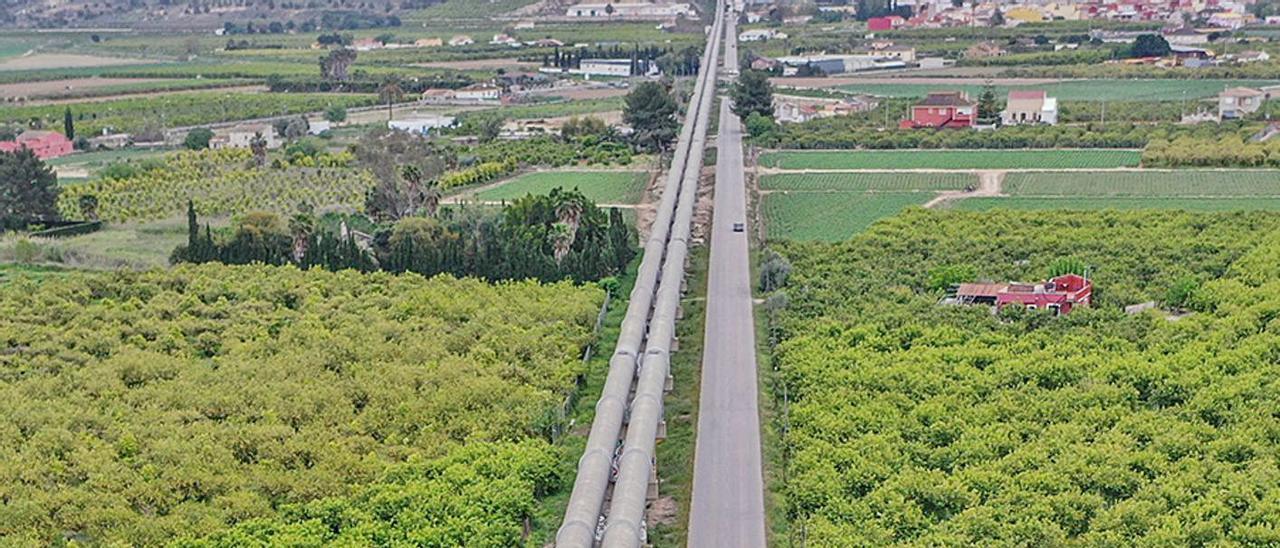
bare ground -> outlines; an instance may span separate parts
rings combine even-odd
[[[978,188],[972,191],[947,191],[941,192],[934,198],[922,206],[925,208],[933,208],[951,201],[975,197],[993,197],[1001,195],[1002,184],[1006,171],[979,171],[978,174],[980,182]]]
[[[710,232],[713,212],[715,177],[715,166],[706,166],[702,169],[693,213],[691,233],[692,243],[699,244],[706,241]]]
[[[154,63],[156,61],[133,58],[113,57],[60,53],[30,53],[25,55],[0,61],[0,71],[11,70],[94,67],[134,64]]]

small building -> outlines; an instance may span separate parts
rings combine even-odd
[[[894,29],[903,25],[905,21],[901,16],[887,16],[885,17],[875,17],[867,19],[867,26],[869,31],[885,31]]]
[[[580,63],[579,68],[574,70],[575,73],[593,76],[601,76],[628,77],[632,75],[633,62],[629,59],[583,59]]]
[[[987,41],[977,43],[971,46],[966,50],[965,57],[970,58],[985,58],[1001,56],[1005,55],[1006,51],[1002,48],[992,42]]]
[[[1021,23],[1029,23],[1040,22],[1044,20],[1044,14],[1038,9],[1028,6],[1015,6],[1003,12],[1003,17],[1008,21],[1015,21]]]
[[[384,44],[379,40],[372,38],[357,38],[352,43],[352,47],[357,51],[368,51],[376,49],[380,49],[384,47]]]
[[[981,304],[994,305],[998,311],[1007,306],[1019,306],[1031,310],[1048,310],[1058,314],[1068,314],[1075,306],[1088,307],[1092,302],[1092,282],[1082,276],[1074,274],[1067,274],[1050,279],[1043,283],[1030,284],[1017,282],[1003,283],[962,283],[955,287],[953,295],[948,297],[947,302],[959,304]]]
[[[424,91],[421,96],[421,101],[429,103],[445,103],[453,101],[457,99],[457,94],[453,89],[431,88]]]
[[[1208,35],[1200,32],[1189,26],[1183,26],[1176,29],[1170,30],[1162,33],[1162,35],[1167,42],[1172,45],[1181,45],[1190,46],[1207,44],[1209,42]]]
[[[541,47],[545,48],[558,47],[563,47],[565,44],[561,41],[556,39],[550,38],[544,38],[532,42],[530,45],[534,47]]]
[[[788,38],[788,34],[769,29],[754,29],[741,32],[738,37],[739,42],[759,42],[784,39]]]
[[[487,101],[498,101],[501,97],[501,88],[490,84],[474,84],[455,91],[455,98],[459,101],[474,101],[478,102]]]
[[[451,127],[455,124],[456,118],[451,116],[427,115],[387,121],[388,128],[426,136],[432,130],[447,127]]]
[[[577,18],[606,18],[663,19],[677,17],[693,17],[694,11],[689,3],[660,3],[638,2],[636,3],[584,3],[575,5],[568,8],[566,16]]]
[[[919,59],[918,66],[922,69],[940,69],[945,67],[946,63],[945,59],[941,57],[927,57]]]
[[[500,33],[494,35],[489,44],[498,45],[505,45],[515,47],[522,45],[517,39],[504,33]]]
[[[475,43],[473,39],[469,36],[465,35],[456,35],[449,40],[448,45],[455,47],[471,45]]]
[[[319,135],[332,129],[332,122],[325,120],[313,120],[308,122],[308,129],[307,131],[309,135]]]
[[[1005,125],[1040,124],[1053,125],[1057,123],[1058,115],[1057,99],[1053,97],[1048,97],[1046,92],[1042,90],[1012,90],[1008,92],[1006,107],[1001,113],[1001,121]]]
[[[106,134],[88,138],[89,149],[93,150],[102,149],[119,149],[129,146],[132,142],[132,138],[130,134],[124,133],[117,133],[113,134]]]
[[[947,92],[931,92],[921,101],[911,108],[911,118],[900,122],[900,128],[908,129],[932,128],[936,129],[949,128],[970,128],[974,126],[977,110],[977,103],[969,98],[964,92],[956,91]]]
[[[208,143],[211,149],[236,148],[250,148],[253,141],[259,134],[265,140],[268,150],[280,147],[282,142],[275,136],[274,128],[269,124],[261,123],[257,124],[241,124],[234,127],[214,130],[214,135]]]
[[[20,149],[25,148],[30,150],[41,160],[63,156],[70,154],[73,150],[73,143],[60,132],[36,130],[27,130],[17,136],[14,140],[0,141],[0,152],[15,152]]]
[[[763,71],[772,71],[777,69],[781,64],[776,60],[764,57],[758,57],[752,61],[750,65],[752,70]]]
[[[916,61],[916,50],[914,47],[902,45],[890,45],[885,47],[875,48],[871,51],[871,55],[899,60],[908,63],[912,63]]]
[[[416,47],[440,47],[444,45],[443,39],[437,37],[435,38],[423,38],[415,40],[414,45]]]
[[[1259,110],[1267,98],[1267,94],[1260,90],[1244,87],[1237,87],[1227,89],[1220,93],[1218,99],[1219,119],[1237,119]]]

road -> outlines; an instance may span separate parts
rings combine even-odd
[[[749,257],[749,231],[733,232],[733,223],[746,223],[746,196],[740,122],[723,101],[720,116],[709,264],[705,332],[688,546],[695,548],[715,547],[762,548],[766,545],[755,338]]]

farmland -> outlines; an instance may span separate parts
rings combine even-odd
[[[1004,193],[1016,196],[1112,196],[1135,197],[1202,196],[1269,196],[1280,197],[1280,171],[1253,170],[1211,171],[1184,170],[1171,172],[1165,171],[1098,173],[1062,173],[1044,172],[1010,173],[1006,176],[1003,187]]]
[[[1185,99],[1192,100],[1214,96],[1226,87],[1237,86],[1261,87],[1279,84],[1275,80],[1223,80],[1203,79],[1181,80],[1170,79],[1132,80],[1070,80],[1014,86],[1002,85],[992,86],[998,95],[1003,96],[1010,90],[1043,90],[1062,101],[1177,101]],[[841,84],[837,89],[852,93],[863,93],[891,97],[921,97],[940,88],[939,84],[910,83]],[[983,85],[970,84],[966,85],[947,85],[945,89],[966,91],[972,97],[977,97],[983,90]]]
[[[896,214],[909,206],[922,205],[935,195],[930,192],[795,192],[791,193],[770,193],[763,199],[763,213],[767,228],[767,235],[770,240],[783,239],[827,241],[839,241],[844,240],[863,230],[879,219]]]
[[[762,177],[760,183],[761,188],[767,190],[802,191],[878,191],[959,190],[977,183],[977,178],[971,173],[901,173],[883,172],[877,173],[860,172],[856,173],[790,173],[770,174]]]
[[[837,151],[774,151],[760,155],[760,164],[767,167],[796,170],[805,169],[825,169],[830,170],[853,169],[1086,169],[1136,167],[1141,159],[1141,151],[1127,150],[1076,149],[1056,150],[909,150]]]
[[[639,201],[648,177],[648,173],[629,171],[542,171],[525,174],[491,188],[480,191],[474,196],[479,200],[489,202],[510,201],[529,194],[545,194],[556,188],[571,190],[576,189],[580,191],[591,201],[604,204],[633,204]]]
[[[976,197],[950,202],[947,207],[967,211],[985,211],[995,209],[1024,210],[1178,210],[1211,212],[1218,211],[1246,211],[1255,210],[1280,211],[1280,197],[1155,197],[1035,197],[1017,196],[1004,198],[990,198]]]
[[[545,440],[556,410],[573,389],[602,295],[595,287],[521,282],[492,285],[476,280],[257,266],[202,265],[141,273],[70,273],[36,280],[6,273],[0,287],[0,336],[9,350],[0,355],[0,408],[8,419],[0,434],[0,484],[21,509],[9,507],[0,530],[9,541],[33,545],[54,544],[69,534],[85,541],[155,546],[183,538],[219,545],[340,544],[417,543],[440,545],[516,545],[537,496],[560,488],[558,454]],[[340,524],[320,525],[329,513],[346,516]]]
[[[774,390],[784,467],[777,489],[789,531],[803,531],[813,546],[981,545],[1116,545],[1273,544],[1273,512],[1280,451],[1261,434],[1272,428],[1277,401],[1273,362],[1263,350],[1280,343],[1267,311],[1280,304],[1272,275],[1280,266],[1280,216],[1262,213],[1082,212],[1065,215],[1007,211],[982,214],[913,210],[840,244],[803,243],[778,246],[793,266],[786,290],[790,305],[773,316],[770,333],[776,333]],[[1061,318],[1014,309],[996,317],[986,307],[938,306],[947,273],[963,272],[961,280],[1041,280],[1066,256],[1091,267],[1098,298],[1094,306]],[[1120,306],[1172,297],[1195,312],[1174,323],[1159,312],[1126,316]]]

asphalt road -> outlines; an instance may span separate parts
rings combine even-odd
[[[761,548],[766,546],[756,363],[748,233],[732,231],[733,223],[746,223],[746,201],[740,123],[725,101],[721,105],[709,266],[705,333],[688,546],[696,548],[712,547]]]

